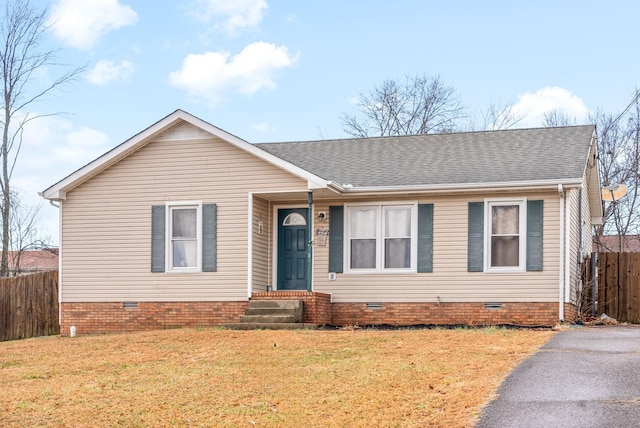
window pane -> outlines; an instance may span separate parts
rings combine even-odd
[[[498,267],[508,267],[519,266],[519,236],[493,236],[491,239],[491,266]]]
[[[411,239],[385,239],[385,268],[410,268],[411,256]]]
[[[515,205],[511,205],[507,206],[492,206],[492,235],[499,234],[515,235],[519,234],[519,206]]]
[[[350,212],[350,229],[352,238],[372,238],[376,237],[377,209],[375,208],[366,208],[353,209]]]
[[[197,222],[196,224],[197,214],[197,210],[192,208],[186,209],[174,209],[172,211],[172,238],[196,238]]]
[[[173,245],[172,257],[173,267],[179,268],[182,267],[197,267],[197,240],[189,240],[187,241],[173,241],[172,245]]]
[[[291,213],[287,215],[283,221],[283,226],[299,226],[306,225],[306,221],[303,215],[302,215],[298,213]]]
[[[386,208],[384,212],[385,214],[385,237],[410,237],[411,233],[411,209],[407,208]]]
[[[351,269],[376,269],[376,239],[351,239]]]

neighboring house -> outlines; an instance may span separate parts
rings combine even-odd
[[[36,250],[14,251],[9,252],[8,256],[9,270],[15,275],[54,270],[58,269],[58,248],[46,248],[48,249]],[[0,250],[0,258],[2,254]]]
[[[547,325],[576,318],[576,304],[580,283],[580,264],[591,248],[591,228],[602,216],[594,126],[585,126],[263,144],[249,143],[179,109],[42,192],[42,197],[60,204],[61,226],[61,331],[66,335],[73,324],[81,334],[185,326],[206,326],[238,321],[250,299],[303,299],[305,322],[335,325],[502,324]]]
[[[593,237],[593,252],[640,252],[640,235],[628,235],[624,236],[614,235],[602,235]]]

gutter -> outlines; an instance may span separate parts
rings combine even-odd
[[[427,185],[391,186],[368,186],[358,187],[348,184],[340,184],[333,182],[329,182],[328,186],[333,188],[342,194],[356,194],[366,196],[375,196],[386,193],[402,194],[423,193],[439,193],[446,192],[449,194],[456,193],[460,193],[503,190],[515,191],[526,190],[556,190],[559,186],[563,188],[576,188],[581,187],[582,183],[581,179],[566,179],[564,180],[551,180],[508,182],[478,183],[462,183]]]

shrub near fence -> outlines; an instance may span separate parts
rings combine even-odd
[[[59,334],[58,270],[0,279],[0,341],[12,340],[33,337]]]

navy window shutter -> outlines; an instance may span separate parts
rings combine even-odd
[[[484,236],[484,202],[472,202],[468,204],[468,272],[482,272],[484,268],[483,264]]]
[[[165,272],[165,223],[166,219],[165,212],[165,205],[158,205],[156,206],[152,206],[152,227],[151,262],[151,272]]]
[[[433,272],[433,204],[419,204],[418,207],[418,261],[417,272]]]
[[[527,271],[542,271],[543,237],[543,200],[533,200],[527,202],[527,238],[526,267]]]
[[[344,206],[329,206],[329,272],[342,273],[343,271],[343,256],[344,224]]]
[[[203,204],[202,221],[203,221],[202,228],[202,272],[215,272],[217,269],[217,229],[216,225],[217,221],[217,208],[216,204]]]

